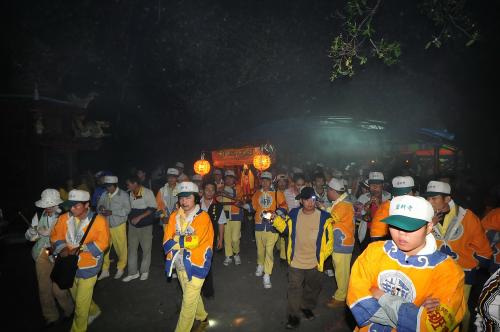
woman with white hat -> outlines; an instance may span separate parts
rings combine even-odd
[[[74,305],[68,290],[62,290],[51,280],[50,275],[54,265],[49,256],[50,240],[50,234],[56,222],[60,212],[58,205],[62,203],[59,192],[55,189],[45,189],[41,194],[41,199],[35,202],[35,206],[44,210],[40,213],[35,213],[32,222],[32,226],[26,231],[25,235],[28,240],[35,243],[32,249],[32,256],[35,261],[40,301],[42,312],[46,322],[46,326],[51,326],[57,323],[59,319],[59,311],[56,304],[56,299],[67,318],[73,313]]]

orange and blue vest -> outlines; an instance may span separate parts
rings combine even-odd
[[[334,243],[333,252],[338,253],[343,253],[348,254],[353,252],[354,244],[355,243],[354,234],[355,227],[354,210],[352,203],[342,200],[341,202],[335,203],[331,211],[331,215],[333,222],[333,227]]]
[[[96,276],[101,269],[103,261],[104,253],[107,249],[109,245],[110,236],[108,224],[104,216],[97,215],[83,244],[87,249],[79,252],[78,268],[75,277],[86,279]],[[69,228],[76,228],[77,232],[82,237],[87,228],[93,213],[89,211],[85,219],[78,222],[80,227],[75,224],[75,218],[68,212],[59,217],[50,236],[55,253],[59,253],[63,248],[68,246],[67,239],[69,235]]]
[[[490,246],[492,247],[493,255],[493,262],[494,266],[489,270],[496,270],[500,264],[500,207],[492,210],[483,218],[481,222],[484,229],[487,237],[490,242]]]
[[[280,211],[283,215],[287,213],[287,209],[288,209],[284,194],[279,191],[263,191],[262,189],[256,192],[255,192],[252,198],[252,208],[255,212],[255,231],[269,231],[274,233],[278,232],[268,220],[262,218],[261,213],[265,211],[275,212]]]
[[[347,297],[347,302],[357,323],[357,331],[453,331],[461,321],[466,309],[466,304],[464,298],[464,273],[458,264],[444,253],[437,251],[427,255],[406,256],[404,252],[399,249],[393,241],[377,241],[370,244],[354,263],[351,272]],[[382,307],[378,300],[372,296],[371,288],[377,288],[390,295],[396,296],[403,301],[397,313],[396,329],[376,322],[375,315]],[[433,311],[428,311],[421,305],[429,297],[439,299],[439,306]]]
[[[170,215],[168,224],[164,231],[163,246],[166,257],[166,263],[165,270],[170,277],[173,267],[174,259],[181,248],[183,251],[182,262],[189,280],[194,276],[200,279],[204,279],[210,270],[213,251],[214,232],[211,220],[208,214],[200,208],[187,228],[186,233],[182,236],[177,226],[176,217],[179,211],[177,210]],[[196,247],[185,248],[185,242],[191,242],[195,238]],[[177,236],[179,237],[178,243],[173,239]]]
[[[473,284],[475,280],[477,269],[480,266],[487,268],[489,267],[492,251],[490,247],[489,242],[479,219],[472,211],[464,209],[450,202],[450,209],[454,209],[454,217],[450,220],[444,235],[437,224],[433,229],[433,235],[435,236],[438,250],[450,256],[462,267],[465,273],[465,284]]]

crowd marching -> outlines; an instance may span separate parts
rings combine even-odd
[[[224,255],[223,266],[242,264],[240,241],[243,223],[251,224],[257,253],[255,276],[262,277],[262,288],[271,289],[275,249],[283,263],[288,265],[287,308],[287,330],[298,327],[302,318],[313,320],[324,273],[335,280],[336,290],[326,305],[331,308],[349,308],[360,331],[440,331],[467,330],[472,318],[478,331],[494,331],[500,329],[499,292],[500,209],[492,209],[482,219],[455,201],[453,188],[447,179],[434,179],[419,189],[413,177],[402,174],[387,181],[383,173],[374,169],[367,174],[347,174],[318,165],[311,173],[295,167],[288,172],[284,167],[256,173],[255,180],[250,169],[217,169],[205,176],[184,174],[183,162],[167,169],[159,187],[141,170],[132,173],[122,181],[111,172],[102,171],[96,174],[96,187],[91,193],[87,186],[45,189],[35,205],[38,209],[26,234],[28,240],[34,242],[32,253],[35,261],[41,307],[48,327],[64,320],[72,320],[71,331],[84,331],[102,312],[92,298],[96,281],[111,277],[126,282],[149,279],[153,233],[159,223],[163,231],[166,276],[178,279],[183,292],[182,303],[175,332],[203,331],[210,325],[203,299],[214,295],[212,265],[214,253],[220,250]],[[57,283],[54,273],[59,258],[78,256],[76,274],[69,287]],[[488,269],[492,274],[476,303],[469,303],[470,294],[480,268]],[[116,266],[111,266],[110,250],[117,254]],[[119,183],[125,183],[127,190],[120,188]],[[249,178],[254,187],[249,190]],[[64,317],[59,317],[59,306]]]

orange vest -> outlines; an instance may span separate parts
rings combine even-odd
[[[255,192],[252,198],[252,206],[255,211],[255,224],[261,224],[262,220],[261,213],[264,211],[270,211],[274,212],[278,209],[284,209],[286,213],[288,207],[285,198],[282,192],[269,191],[265,192],[262,190],[258,190],[260,191]]]
[[[390,200],[387,200],[382,203],[377,210],[374,215],[372,219],[370,231],[370,238],[381,238],[386,237],[389,233],[388,228],[388,224],[381,221],[389,216]]]
[[[358,324],[357,331],[387,331],[389,327],[377,324],[371,321],[372,316],[381,308],[381,304],[372,296],[371,287],[377,288],[388,294],[402,298],[404,302],[397,314],[397,327],[391,331],[451,331],[457,327],[463,317],[466,307],[464,296],[464,274],[460,267],[449,257],[437,251],[429,255],[424,255],[407,257],[404,252],[400,251],[393,241],[378,241],[370,244],[367,248],[357,259],[353,265],[350,277],[347,298],[347,302]],[[433,311],[428,312],[421,306],[428,296],[438,299],[440,305]]]
[[[163,245],[166,256],[166,272],[170,275],[173,265],[173,260],[179,249],[174,249],[174,245],[178,244],[180,248],[184,250],[183,259],[183,263],[190,281],[193,276],[201,279],[205,278],[210,269],[213,252],[213,246],[214,232],[211,220],[208,214],[204,211],[200,209],[188,228],[190,231],[190,235],[186,235],[183,239],[177,242],[173,239],[178,234],[176,218],[178,210],[174,211],[170,216],[167,226],[164,230]],[[189,237],[194,238],[195,236],[197,245],[188,249],[183,246],[186,242],[190,241]]]
[[[492,210],[483,218],[481,222],[484,229],[487,235],[492,235],[488,236],[493,252],[494,263],[500,266],[500,242],[497,242],[498,240],[491,241],[496,235],[500,230],[500,207]]]
[[[471,281],[468,272],[476,269],[480,263],[487,265],[492,255],[492,251],[490,247],[489,242],[479,219],[472,211],[464,209],[456,205],[452,208],[457,208],[457,215],[450,223],[445,234],[441,234],[438,227],[433,227],[433,233],[436,239],[438,250],[449,255],[463,268],[466,273],[466,282],[468,285]]]
[[[104,216],[97,215],[93,224],[84,242],[84,244],[87,250],[79,252],[78,268],[76,276],[80,278],[90,278],[98,274],[102,265],[104,253],[108,247],[110,239],[108,224]],[[68,222],[70,218],[69,212],[61,215],[58,219],[50,237],[56,252],[60,251],[67,245],[66,238],[68,230]],[[85,232],[88,226],[88,225],[81,230]]]
[[[331,214],[333,221],[334,246],[333,251],[339,253],[352,253],[355,241],[354,238],[355,221],[354,220],[354,209],[352,203],[344,201],[342,201],[335,205],[332,209]]]
[[[216,197],[217,200],[224,205],[224,211],[229,214],[228,219],[234,221],[243,221],[243,210],[235,205],[228,203],[232,203],[243,200],[242,189],[240,185],[237,184],[232,187],[234,191],[234,195],[231,199],[227,197],[221,196]],[[226,186],[223,186],[222,188],[223,192]]]

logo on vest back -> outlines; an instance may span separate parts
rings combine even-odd
[[[411,280],[407,275],[400,271],[394,270],[387,270],[380,273],[378,277],[378,285],[379,289],[383,290],[385,293],[403,298],[407,302],[413,302],[416,295],[416,291],[414,286]]]
[[[266,193],[263,193],[259,198],[259,204],[260,204],[262,208],[267,209],[271,207],[273,200],[271,196]]]

